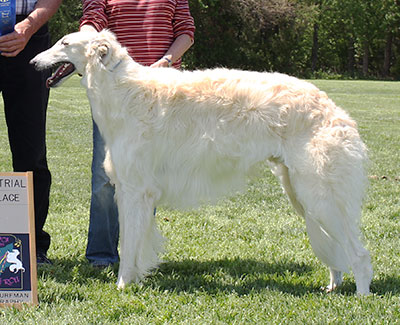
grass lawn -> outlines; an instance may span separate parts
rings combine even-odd
[[[79,85],[79,79],[74,77],[62,87],[51,91],[48,115],[48,158],[53,177],[50,211],[46,229],[53,237],[49,256],[55,264],[38,269],[39,307],[0,310],[0,323],[29,324],[255,324],[303,323],[388,324],[400,323],[400,82],[314,80],[315,84],[327,92],[336,103],[347,110],[358,123],[361,135],[368,147],[371,162],[369,168],[370,184],[363,210],[363,225],[367,246],[371,253],[375,273],[372,285],[373,296],[360,298],[356,296],[354,279],[351,274],[345,275],[344,285],[336,293],[326,294],[319,289],[329,281],[328,269],[313,255],[303,220],[295,214],[274,178],[267,169],[261,180],[252,183],[244,194],[225,200],[215,207],[207,206],[195,211],[180,212],[158,208],[157,219],[162,232],[168,239],[163,257],[165,263],[141,284],[133,284],[123,291],[116,291],[117,268],[98,270],[89,266],[84,257],[88,227],[90,195],[91,129],[90,109],[83,89]],[[0,112],[0,171],[12,171],[2,106]]]

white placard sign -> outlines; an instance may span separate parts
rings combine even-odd
[[[33,188],[33,179],[32,172],[24,173],[0,173],[0,306],[19,306],[24,303],[33,304],[37,304],[37,280],[36,257],[34,215]]]

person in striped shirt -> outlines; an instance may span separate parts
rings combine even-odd
[[[194,20],[190,13],[188,0],[83,0],[83,13],[80,23],[80,31],[99,31],[106,28],[114,32],[119,42],[127,49],[130,56],[137,62],[143,65],[155,67],[170,67],[179,68],[181,64],[181,57],[190,47],[193,43],[195,29]],[[92,265],[102,267],[114,264],[120,259],[117,250],[119,234],[118,214],[116,205],[114,201],[114,189],[104,171],[103,167],[104,155],[104,143],[97,126],[93,121],[93,149],[92,172],[92,193],[90,211],[90,219],[86,257]]]

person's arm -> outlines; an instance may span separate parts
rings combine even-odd
[[[107,0],[83,0],[82,3],[83,10],[82,11],[82,16],[80,20],[80,31],[90,31],[95,30],[99,32],[103,29],[108,27],[108,16],[106,13]]]
[[[13,32],[0,37],[0,50],[2,56],[13,57],[20,53],[23,50],[33,34],[37,32],[53,15],[58,9],[62,1],[63,0],[38,0],[34,9],[28,16],[28,17],[15,25]]]
[[[193,39],[187,34],[181,34],[183,35],[178,36],[174,42],[173,42],[168,50],[162,58],[150,66],[153,67],[167,67],[169,66],[183,56],[184,53],[191,47],[193,43]]]
[[[193,45],[194,41],[194,35],[195,29],[194,20],[190,12],[188,0],[177,0],[175,12],[173,22],[173,31],[175,39],[168,50],[161,59],[154,63],[151,67],[166,67],[170,66],[181,58],[186,51]]]

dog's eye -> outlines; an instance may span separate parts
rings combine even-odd
[[[68,41],[64,39],[65,40],[62,40],[61,44],[65,46],[69,45],[69,42]]]

